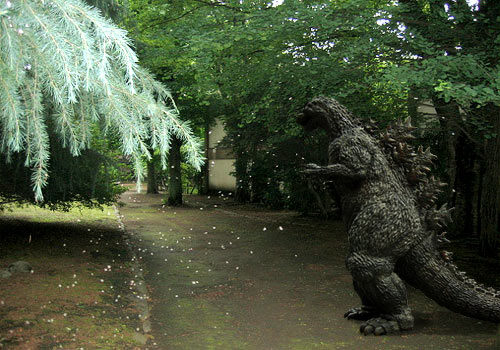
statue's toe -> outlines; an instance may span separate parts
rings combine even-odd
[[[397,322],[398,321],[390,320],[380,317],[370,319],[364,323],[360,327],[360,332],[364,334],[364,335],[368,335],[372,334],[376,336],[381,335],[390,334],[388,333],[393,333],[400,330],[400,328]]]
[[[374,333],[374,327],[370,325],[366,325],[366,327],[364,327],[363,332],[364,335],[368,335]]]

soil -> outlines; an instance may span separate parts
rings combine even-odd
[[[344,311],[360,303],[353,289],[351,277],[344,265],[347,246],[345,231],[341,221],[326,221],[312,217],[301,217],[290,211],[270,211],[262,207],[235,204],[229,197],[185,196],[185,204],[180,207],[166,207],[162,195],[150,195],[127,192],[121,198],[123,205],[120,209],[126,229],[135,238],[137,249],[136,254],[142,263],[151,298],[152,339],[147,349],[189,350],[206,349],[229,350],[240,349],[244,350],[374,349],[441,349],[498,350],[500,346],[498,325],[461,316],[439,306],[416,290],[408,288],[410,306],[414,310],[415,327],[412,331],[377,337],[359,335],[360,322],[343,320]],[[468,264],[460,267],[469,272],[471,265],[476,265],[477,279],[486,279],[498,289],[498,263],[490,261],[474,261],[458,257],[459,262]]]
[[[134,292],[130,288],[130,281],[134,279],[134,273],[131,269],[130,250],[124,245],[123,232],[119,230],[113,208],[107,208],[103,211],[85,209],[81,211],[76,209],[68,213],[51,211],[33,207],[24,207],[0,213],[0,269],[5,268],[14,262],[21,260],[29,262],[33,269],[33,273],[17,273],[6,279],[0,279],[0,349],[27,350],[49,350],[53,349],[76,350],[138,350],[144,347],[137,339],[137,330],[141,325],[135,303],[126,297]]]

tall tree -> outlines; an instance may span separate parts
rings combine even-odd
[[[450,186],[450,199],[457,208],[455,216],[460,225],[456,227],[457,232],[466,228],[480,234],[481,252],[485,255],[496,255],[500,246],[499,221],[500,180],[498,154],[500,129],[499,125],[500,105],[499,63],[500,7],[497,1],[480,0],[475,5],[464,0],[450,1],[424,1],[400,0],[398,4],[388,8],[387,27],[398,32],[401,37],[398,44],[408,58],[394,63],[392,78],[398,77],[403,87],[415,90],[423,97],[432,100],[440,118],[441,133],[446,146],[447,167]],[[472,161],[464,162],[468,157]]]
[[[147,161],[147,193],[150,194],[158,194],[159,192],[159,188],[157,176],[157,172],[156,168],[158,159],[157,158],[154,152],[154,150],[150,150],[151,157],[152,158]]]
[[[136,0],[131,2],[136,17],[134,37],[144,44],[141,58],[157,75],[174,80],[174,93],[181,109],[189,118],[199,116],[211,119],[218,116],[226,121],[232,145],[238,157],[237,166],[239,194],[243,194],[248,187],[253,200],[279,203],[288,198],[296,204],[303,202],[303,194],[295,195],[292,189],[307,186],[296,173],[304,148],[299,136],[302,131],[295,125],[294,115],[310,97],[316,94],[330,94],[333,86],[337,87],[337,95],[345,98],[350,97],[367,101],[366,87],[352,82],[362,79],[365,71],[348,65],[343,56],[332,58],[328,50],[321,50],[318,43],[328,39],[329,33],[322,38],[316,38],[314,28],[328,22],[322,12],[334,13],[336,8],[321,5],[320,1],[304,2],[288,1],[277,7],[266,1],[230,1],[222,3],[215,1],[148,1]],[[287,189],[287,195],[280,194],[279,186]],[[274,148],[287,151],[275,153]],[[355,107],[363,104],[352,102]],[[275,154],[270,159],[266,154]],[[390,111],[397,110],[391,105]],[[345,39],[353,39],[351,34]],[[285,180],[286,186],[280,185]]]
[[[169,205],[176,206],[181,205],[183,201],[182,192],[182,185],[181,162],[181,141],[175,137],[172,141],[172,147],[171,151],[169,155],[169,177],[168,196],[167,201]]]
[[[186,43],[190,41],[191,34],[195,38],[199,24],[192,17],[186,22],[182,21],[186,11],[195,14],[197,6],[209,7],[209,5],[194,1],[168,1],[158,0],[154,1],[132,0],[128,2],[130,15],[125,23],[137,45],[141,62],[153,72],[158,79],[168,84],[177,103],[181,118],[190,121],[193,128],[198,135],[205,135],[206,127],[213,122],[215,116],[223,112],[224,108],[223,103],[217,91],[217,86],[206,70],[199,65],[190,47]],[[182,179],[186,175],[181,173],[181,176],[169,176],[169,187],[172,191],[182,191]],[[182,143],[172,143],[172,147],[179,147],[171,152],[182,154],[177,159],[182,162],[184,153]],[[178,197],[183,195],[179,192],[174,195],[170,195],[169,203],[175,197],[175,202],[179,202]],[[180,172],[182,167],[174,165]]]
[[[7,162],[21,155],[24,159],[23,165],[32,169],[31,181],[35,200],[41,202],[44,198],[44,187],[48,184],[51,153],[50,142],[57,142],[74,157],[79,156],[92,145],[92,128],[96,126],[107,134],[116,133],[122,152],[132,159],[139,180],[142,174],[142,157],[150,157],[147,140],[151,140],[151,147],[158,148],[164,165],[172,134],[184,140],[189,161],[198,168],[202,162],[199,144],[186,123],[179,120],[176,107],[169,92],[146,71],[137,65],[137,58],[124,31],[120,29],[101,16],[99,12],[78,0],[56,0],[52,2],[26,0],[13,2],[7,1],[0,6],[0,41],[2,48],[0,59],[0,102],[1,152]],[[24,191],[21,198],[27,199]]]

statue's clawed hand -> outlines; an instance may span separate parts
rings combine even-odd
[[[301,173],[308,175],[321,175],[322,170],[323,172],[324,167],[318,165],[313,163],[309,163],[309,164],[304,165],[301,170]]]
[[[367,321],[375,316],[374,312],[370,308],[363,306],[361,307],[357,307],[349,309],[344,315],[344,318],[350,319],[357,320]]]

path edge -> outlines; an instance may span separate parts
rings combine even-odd
[[[131,261],[132,265],[131,270],[135,274],[134,278],[136,283],[133,285],[135,290],[129,297],[135,302],[139,311],[139,318],[142,323],[142,333],[136,332],[135,336],[136,340],[144,345],[146,345],[150,337],[147,335],[151,332],[150,309],[148,301],[149,300],[149,296],[144,277],[142,267],[133,248],[136,246],[134,242],[133,236],[134,235],[127,231],[122,219],[122,216],[116,204],[113,206],[119,227],[124,242],[127,247],[132,258]]]

